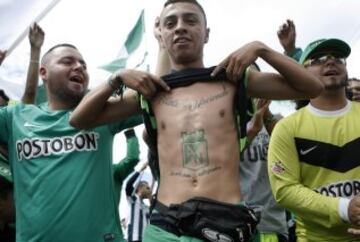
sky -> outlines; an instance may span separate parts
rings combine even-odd
[[[297,46],[304,47],[313,40],[321,38],[337,37],[347,41],[352,47],[352,54],[348,60],[349,75],[360,77],[360,68],[356,68],[360,62],[360,16],[357,12],[360,8],[360,0],[304,0],[300,1],[278,0],[254,0],[250,1],[236,0],[200,0],[207,14],[210,31],[210,39],[205,48],[205,62],[206,66],[215,65],[233,51],[247,43],[256,40],[260,40],[275,50],[282,51],[276,33],[280,25],[287,19],[293,19],[297,28]],[[101,1],[71,0],[56,0],[60,2],[39,22],[46,34],[43,51],[56,44],[66,42],[76,45],[84,56],[88,63],[91,79],[90,87],[94,87],[106,79],[109,73],[102,71],[98,67],[111,61],[117,56],[128,33],[134,24],[141,10],[145,9],[146,32],[144,44],[149,53],[147,60],[150,66],[150,70],[154,70],[157,54],[157,43],[152,34],[152,28],[155,16],[159,15],[162,8],[163,0],[105,0]],[[0,39],[0,49],[8,49],[15,40],[52,0],[0,0],[0,24],[1,28]],[[21,96],[29,55],[29,44],[26,37],[10,55],[0,68],[0,85],[8,87],[10,96],[15,97]],[[261,68],[266,71],[273,71],[264,62],[259,61]]]
[[[90,88],[94,87],[106,80],[110,73],[98,68],[117,57],[128,34],[135,23],[142,9],[145,9],[145,34],[143,44],[128,66],[130,68],[135,66],[143,55],[143,50],[147,48],[148,54],[147,62],[152,72],[155,68],[158,46],[153,34],[153,25],[155,17],[160,14],[164,0],[105,0],[101,1],[71,0],[0,0],[0,50],[9,49],[18,38],[41,13],[51,2],[58,2],[39,23],[45,32],[45,40],[43,48],[43,52],[58,43],[70,43],[76,45],[83,55],[88,65],[90,76]],[[295,23],[297,31],[297,45],[303,48],[311,41],[321,38],[341,38],[350,44],[352,48],[352,53],[348,59],[348,66],[349,76],[360,77],[360,21],[360,0],[304,0],[300,1],[278,0],[254,0],[250,1],[236,0],[199,0],[207,13],[208,25],[210,29],[210,38],[204,49],[204,60],[206,66],[216,65],[229,54],[248,42],[259,40],[277,51],[283,51],[278,41],[276,33],[280,25],[287,19],[292,19]],[[11,97],[15,99],[20,97],[23,91],[29,58],[30,46],[26,36],[9,55],[0,68],[0,88],[4,88]],[[286,101],[270,105],[273,112],[280,112],[286,115],[294,111]],[[124,150],[116,148],[114,155],[114,160],[120,160]],[[264,71],[275,71],[259,59],[260,68]]]
[[[206,66],[216,65],[229,54],[249,42],[258,40],[278,51],[283,51],[278,41],[276,33],[280,25],[288,19],[292,19],[295,23],[297,31],[297,46],[304,48],[311,41],[322,38],[340,38],[349,43],[352,48],[352,53],[348,59],[348,69],[350,77],[360,77],[360,0],[303,0],[299,1],[281,0],[199,0],[207,13],[208,25],[210,29],[210,38],[204,52],[204,60]],[[148,53],[147,63],[152,72],[155,68],[158,47],[152,33],[154,18],[160,14],[164,0],[55,0],[58,2],[47,15],[38,22],[46,33],[43,52],[58,43],[70,43],[76,45],[83,55],[88,65],[90,76],[90,87],[94,87],[105,81],[109,73],[98,68],[117,57],[128,34],[135,23],[142,9],[145,9],[146,31],[143,44],[137,55],[142,56],[141,50],[147,49]],[[53,0],[0,0],[0,49],[5,50],[10,48],[28,27]],[[26,36],[9,55],[0,67],[0,87],[6,90],[10,97],[16,99],[22,95],[29,58],[30,46]],[[114,161],[119,161],[125,153],[123,135],[119,135],[115,140],[114,151]],[[282,102],[271,105],[272,112],[281,112],[286,115],[293,112],[288,103]],[[260,68],[264,71],[275,71],[259,59]],[[128,65],[129,69],[137,64],[136,54]],[[142,159],[146,158],[145,145],[141,141]],[[137,136],[141,137],[142,128],[136,128]]]

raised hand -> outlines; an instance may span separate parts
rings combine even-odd
[[[158,90],[157,86],[160,86],[163,90],[168,91],[170,90],[169,86],[160,78],[156,76],[146,72],[129,69],[125,69],[118,73],[116,73],[110,77],[110,81],[118,82],[118,83],[122,81],[126,86],[141,93],[146,99],[151,99],[156,94]]]
[[[30,44],[32,48],[36,48],[40,49],[42,47],[44,40],[45,34],[41,27],[36,23],[35,23],[30,27],[29,34],[29,38]]]
[[[286,53],[288,54],[295,50],[296,35],[296,31],[294,22],[293,21],[288,19],[285,23],[280,26],[278,31],[277,34],[279,40]]]
[[[259,56],[262,50],[265,49],[265,45],[259,41],[255,41],[245,45],[232,53],[221,62],[217,66],[214,70],[211,75],[214,76],[219,73],[221,69],[226,69],[227,76],[230,80],[235,82],[241,78],[244,71],[248,66],[255,62],[255,61]]]

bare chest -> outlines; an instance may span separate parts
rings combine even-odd
[[[168,93],[162,93],[153,100],[152,105],[159,129],[166,129],[167,126],[182,128],[186,127],[190,128],[198,126],[206,126],[217,125],[228,120],[232,120],[233,116],[233,107],[235,91],[235,86],[227,82],[215,82],[211,83],[198,83],[185,87],[177,88]]]

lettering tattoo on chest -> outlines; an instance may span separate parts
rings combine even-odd
[[[160,103],[174,108],[185,109],[192,111],[200,108],[218,100],[223,98],[229,94],[229,93],[226,89],[226,85],[222,85],[222,89],[221,91],[214,94],[210,94],[209,96],[200,98],[195,100],[180,100],[169,97],[165,96],[167,95],[162,95],[158,98]]]

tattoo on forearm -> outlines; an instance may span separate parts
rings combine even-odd
[[[189,169],[193,170],[197,170],[205,167],[209,165],[208,152],[208,146],[206,138],[204,129],[200,129],[192,132],[181,132],[182,144],[183,167]]]
[[[178,100],[170,98],[165,95],[160,96],[159,99],[160,103],[174,108],[187,109],[192,111],[200,108],[204,106],[220,99],[224,97],[228,94],[228,92],[224,86],[222,90],[222,91],[218,93],[210,95],[211,96],[201,98],[197,100]]]

